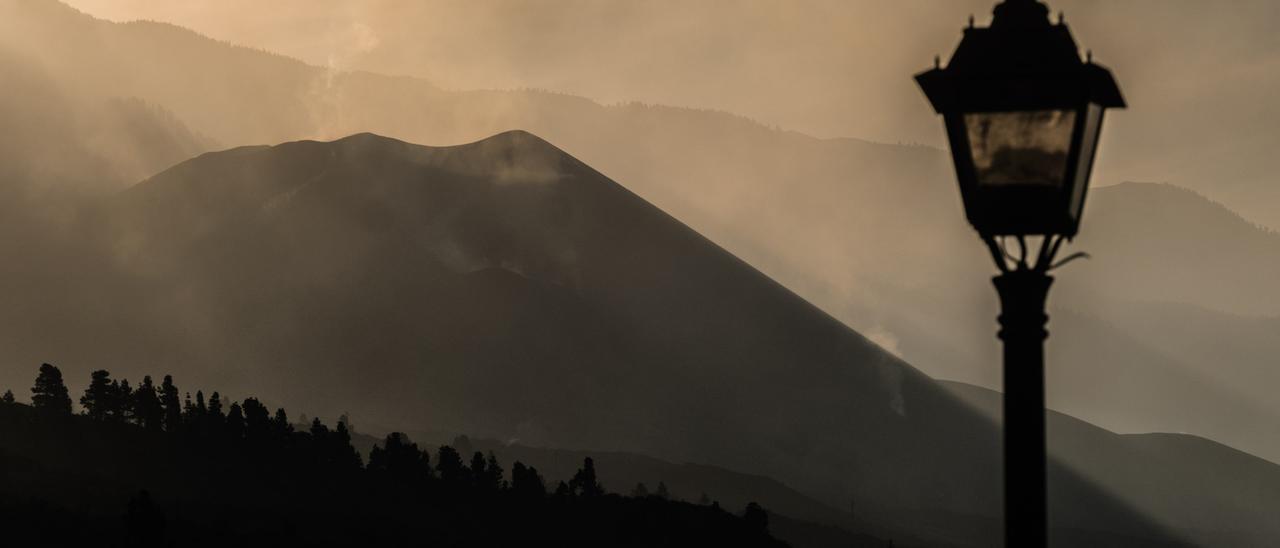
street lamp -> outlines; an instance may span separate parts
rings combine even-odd
[[[1063,241],[1077,234],[1105,110],[1126,105],[1111,71],[1092,62],[1091,54],[1084,60],[1060,14],[1056,23],[1051,23],[1047,6],[1036,0],[1005,0],[996,6],[990,28],[974,27],[972,18],[961,42],[945,68],[935,59],[935,68],[915,76],[934,109],[944,118],[967,219],[981,236],[1001,272],[994,280],[1001,302],[1000,337],[1004,342],[1004,429],[1006,545],[1012,547],[1044,546],[1047,538],[1043,342],[1047,338],[1045,304],[1052,278],[1047,272],[1082,253],[1054,263]],[[1039,236],[1038,252],[1031,258],[1028,239]]]

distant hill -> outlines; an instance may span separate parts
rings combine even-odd
[[[1156,522],[1165,527],[1206,533],[1217,530],[1222,536],[1212,542],[1202,541],[1204,545],[1225,546],[1265,546],[1273,542],[1269,536],[1227,531],[1220,524],[1252,519],[1244,516],[1259,516],[1260,509],[1269,508],[1280,489],[1280,466],[1200,437],[1181,434],[1155,434],[1123,435],[1111,433],[1079,420],[1059,413],[1049,413],[1048,422],[1050,451],[1068,468],[1078,471],[1095,484],[1108,486],[1136,511],[1146,516],[1161,516]],[[955,394],[997,421],[1002,400],[997,392],[959,383],[942,383]],[[1051,504],[1050,512],[1060,511]]]
[[[84,194],[99,194],[117,190],[212,147],[212,141],[192,130],[163,107],[131,96],[101,96],[63,87],[43,66],[0,47],[0,75],[6,82],[5,94],[0,99],[0,124],[7,129],[0,138],[0,188],[5,216],[44,214],[47,204],[73,200]]]
[[[1280,446],[1270,430],[1280,411],[1269,391],[1280,379],[1272,364],[1278,350],[1274,335],[1279,315],[1275,314],[1280,278],[1280,234],[1255,226],[1203,196],[1171,185],[1128,183],[1093,190],[1081,234],[1073,248],[1090,252],[1092,259],[1076,262],[1059,271],[1050,299],[1048,354],[1049,404],[1055,409],[1120,432],[1187,432],[1207,436],[1274,461],[1280,457]],[[934,271],[935,278],[913,287],[885,284],[873,303],[849,309],[849,315],[866,314],[881,318],[876,327],[894,335],[899,353],[910,362],[940,377],[999,387],[999,347],[993,336],[997,311],[985,266]],[[939,249],[941,264],[985,260],[970,240]],[[946,229],[936,224],[916,229],[941,234]]]
[[[1280,260],[1280,234],[1249,222],[1231,210],[1192,191],[1165,184],[1127,183],[1097,189],[1089,206],[1087,221],[1082,225],[1081,244],[1098,259],[1075,269],[1072,295],[1092,290],[1100,301],[1147,301],[1189,304],[1235,314],[1280,317]]]

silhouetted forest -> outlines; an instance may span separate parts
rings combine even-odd
[[[653,495],[640,485],[630,497],[609,493],[597,478],[594,461],[587,457],[573,478],[550,486],[536,468],[514,461],[508,471],[492,452],[464,455],[446,444],[432,452],[395,432],[370,451],[367,465],[352,445],[347,423],[341,419],[330,428],[317,417],[304,427],[294,425],[283,408],[274,411],[256,398],[227,402],[219,392],[182,392],[167,374],[158,384],[148,375],[136,387],[104,370],[94,371],[79,400],[82,412],[73,414],[72,394],[57,367],[43,364],[31,390],[31,405],[18,403],[11,390],[0,397],[0,510],[7,538],[29,540],[43,546],[249,546],[360,546],[382,541],[437,546],[553,545],[558,546],[786,546],[768,533],[768,512],[753,502],[737,516],[706,499],[695,504],[668,499],[664,484]]]

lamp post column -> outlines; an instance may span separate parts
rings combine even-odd
[[[1021,548],[1045,547],[1047,541],[1046,456],[1044,356],[1044,342],[1048,335],[1046,328],[1048,317],[1045,311],[1047,295],[1053,278],[1040,269],[1025,269],[1009,270],[993,279],[1002,305],[999,336],[1003,342],[1004,408],[1003,412],[1004,444],[1006,546]]]

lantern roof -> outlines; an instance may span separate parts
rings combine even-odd
[[[945,68],[940,66],[918,75],[917,79],[937,112],[968,111],[1003,111],[1075,107],[1091,102],[1107,108],[1123,108],[1125,103],[1115,79],[1107,68],[1081,58],[1078,47],[1065,22],[1050,22],[1048,6],[1036,0],[1006,0],[995,7],[991,26],[983,28],[971,26],[965,30],[963,39]]]

